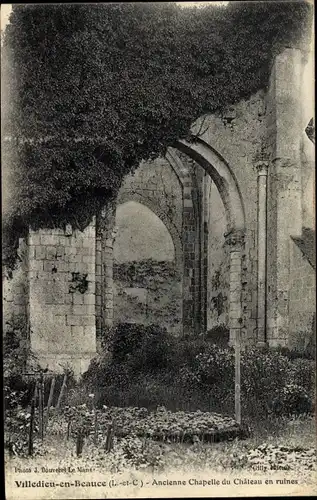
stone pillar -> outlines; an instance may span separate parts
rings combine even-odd
[[[100,351],[100,343],[102,332],[102,290],[101,281],[102,283],[102,278],[101,263],[102,265],[101,256],[101,236],[99,228],[99,217],[97,217],[96,236],[96,257],[95,261],[96,265],[95,271],[96,281],[96,326],[97,350]]]
[[[259,346],[265,345],[266,341],[266,272],[267,250],[267,181],[268,163],[264,161],[257,163],[256,167],[258,172],[258,208],[257,231],[257,342]]]
[[[184,186],[183,215],[183,238],[184,260],[183,296],[183,333],[186,335],[193,335],[195,328],[195,313],[195,303],[194,299],[195,293],[194,287],[195,279],[195,251],[196,237],[195,216],[192,198],[192,185],[188,180]]]
[[[229,245],[230,257],[230,282],[229,305],[229,322],[230,334],[229,343],[234,346],[236,338],[241,338],[241,331],[243,327],[242,296],[242,265],[244,246],[244,232],[241,230],[233,230],[225,235],[227,245]]]
[[[207,332],[207,303],[208,281],[208,223],[209,201],[208,197],[209,191],[209,182],[208,182],[210,178],[205,171],[202,181],[202,206],[201,229],[201,332]]]
[[[300,237],[302,229],[301,172],[300,149],[302,134],[302,101],[301,97],[302,69],[303,60],[301,50],[288,48],[276,57],[271,73],[269,89],[267,95],[267,121],[266,125],[267,135],[266,141],[270,160],[268,175],[268,203],[267,234],[268,241],[267,256],[267,339],[270,345],[287,345],[289,332],[290,268],[292,237]]]
[[[115,202],[111,199],[99,214],[98,219],[97,233],[96,250],[97,254],[96,259],[96,272],[98,268],[98,285],[97,289],[100,294],[98,300],[99,306],[97,307],[98,329],[99,336],[104,334],[103,330],[113,325],[113,247],[116,231],[114,227],[115,219]]]
[[[103,327],[111,327],[113,324],[113,249],[115,238],[116,232],[114,229],[107,238],[102,241],[102,263],[103,279],[102,302],[102,307]]]
[[[90,361],[96,354],[95,301],[95,219],[83,231],[67,226],[65,230],[60,228],[35,231],[30,230],[28,239],[29,255],[28,281],[29,285],[29,316],[31,349],[37,356],[39,363],[43,366],[55,371],[61,371],[63,366],[70,366],[74,371],[76,377],[88,368]]]

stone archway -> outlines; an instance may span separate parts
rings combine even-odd
[[[195,143],[189,143],[185,141],[178,141],[175,148],[184,153],[202,167],[210,176],[218,190],[225,209],[227,222],[227,230],[225,234],[226,243],[229,247],[230,257],[230,271],[229,280],[230,284],[229,297],[229,317],[230,343],[234,342],[237,333],[243,328],[242,299],[242,285],[243,277],[242,264],[244,252],[245,220],[244,208],[240,191],[235,177],[231,169],[222,156],[202,140],[198,139]],[[160,208],[152,199],[135,192],[122,192],[116,201],[116,205],[129,201],[135,201],[145,205],[157,215],[166,226],[172,236],[178,268],[182,274],[186,274],[186,263],[184,257],[184,249],[182,237]],[[106,289],[101,293],[104,297],[103,312],[106,316],[101,323],[111,325],[113,316],[113,295],[112,291],[113,281],[112,273],[113,259],[110,255],[113,249],[115,234],[112,221],[112,227],[107,240],[106,265],[102,272],[109,274]],[[172,162],[181,184],[189,189],[186,167],[182,163],[170,149],[168,162]],[[182,316],[184,325],[186,310],[186,300],[184,297]],[[193,268],[195,264],[189,262],[188,267]]]
[[[208,173],[218,189],[221,198],[226,212],[227,224],[227,230],[225,234],[226,243],[229,247],[230,255],[230,275],[229,280],[230,284],[229,297],[229,317],[230,343],[234,343],[237,333],[239,333],[243,327],[242,300],[242,287],[243,275],[242,264],[244,252],[245,224],[245,213],[242,198],[237,181],[231,169],[223,157],[210,146],[200,139],[195,140],[197,141],[191,143],[182,140],[177,142],[176,148],[187,155],[200,165]]]
[[[116,207],[130,201],[134,201],[147,207],[163,222],[171,236],[174,245],[176,266],[179,271],[182,272],[183,266],[183,248],[182,239],[177,229],[173,223],[166,215],[160,207],[152,198],[146,197],[139,193],[133,192],[124,192],[120,193],[116,201]]]
[[[166,250],[162,244],[162,238],[158,240],[155,246],[155,257],[153,257],[153,239],[151,245],[149,236],[149,249],[145,252],[153,258],[158,274],[158,281],[155,282],[154,288],[148,284],[146,276],[142,270],[143,264],[141,264],[141,275],[136,271],[136,279],[135,284],[129,283],[124,285],[125,277],[122,282],[120,271],[118,272],[120,265],[118,262],[114,261],[116,271],[113,278],[113,292],[119,287],[122,296],[127,293],[126,286],[130,287],[137,287],[127,291],[139,294],[137,290],[140,286],[146,290],[148,299],[146,301],[146,321],[151,317],[156,320],[157,315],[168,330],[172,332],[176,335],[182,335],[183,331],[183,280],[184,260],[182,239],[177,228],[173,222],[164,211],[154,200],[139,193],[135,192],[122,191],[118,196],[116,202],[116,213],[122,207],[131,202],[135,203],[140,207],[146,207],[160,222],[169,236],[170,242],[173,248],[173,254],[168,256],[167,261],[162,256],[161,251],[165,252]],[[125,306],[117,293],[112,296],[114,307],[113,317],[115,321],[118,316],[118,310],[124,306],[123,317],[125,313]],[[140,321],[140,315],[131,310],[130,317],[137,321]],[[166,279],[166,263],[172,272]],[[120,246],[115,248],[116,243],[114,239],[113,243],[114,251],[114,258]],[[160,266],[158,261],[162,261],[163,267],[163,274],[160,274]],[[144,262],[137,251],[137,260]],[[139,269],[137,263],[132,259],[134,263],[134,269]],[[116,225],[114,229],[115,234],[120,234]],[[125,240],[121,240],[121,244],[125,245]],[[139,249],[143,251],[140,253],[144,253],[144,249]],[[149,229],[146,234],[149,235]],[[150,282],[153,283],[153,277]],[[131,250],[127,255],[131,254]],[[117,304],[118,309],[114,305]]]
[[[227,215],[227,232],[234,230],[245,231],[245,213],[241,193],[239,189],[237,181],[232,170],[222,156],[210,146],[200,139],[196,139],[195,142],[190,143],[182,140],[177,142],[176,147],[182,152],[186,154],[204,168],[216,185],[222,199]]]

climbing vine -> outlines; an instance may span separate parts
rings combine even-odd
[[[286,46],[297,46],[307,40],[313,8],[305,2],[275,2],[229,2],[226,7],[213,5],[200,9],[193,8],[183,9],[174,3],[140,3],[15,5],[3,38],[3,135],[4,227],[4,260],[10,267],[14,265],[18,239],[30,224],[32,228],[59,226],[69,223],[83,228],[109,197],[116,194],[125,175],[137,167],[140,161],[157,157],[179,138],[189,138],[191,124],[200,116],[223,108],[265,87],[274,55]]]

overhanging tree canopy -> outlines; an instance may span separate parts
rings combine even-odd
[[[201,9],[183,9],[172,3],[158,3],[19,5],[14,7],[3,41],[4,104],[3,109],[3,167],[6,192],[4,210],[5,261],[12,264],[15,259],[13,248],[17,246],[16,236],[23,233],[30,224],[34,228],[71,223],[83,228],[109,196],[115,195],[124,176],[138,166],[139,162],[162,154],[177,139],[188,137],[191,125],[199,116],[224,108],[266,86],[273,57],[282,47],[302,43],[310,29],[309,22],[312,10],[308,2],[231,2],[225,7],[211,5]]]

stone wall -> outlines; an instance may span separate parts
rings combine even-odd
[[[313,268],[301,261],[298,251],[294,249],[294,241],[300,241],[305,251],[305,226],[310,227],[314,237],[312,210],[314,199],[312,184],[313,178],[313,161],[305,159],[307,148],[303,149],[303,136],[306,124],[303,120],[302,97],[302,82],[304,59],[300,49],[287,49],[277,57],[271,75],[270,87],[266,97],[268,107],[266,133],[266,145],[269,159],[268,186],[268,263],[267,303],[268,307],[267,335],[270,343],[288,344],[290,332],[298,327],[292,324],[292,308],[295,297],[302,293],[298,273],[303,272],[303,281],[312,281],[314,274]],[[307,331],[312,328],[311,316],[303,313],[301,329]],[[306,293],[302,298],[305,303]]]
[[[78,375],[87,369],[90,360],[96,352],[95,299],[95,222],[93,221],[84,231],[74,230],[68,226],[65,231],[61,229],[50,230],[30,231],[28,243],[29,255],[29,316],[31,347],[38,357],[41,364],[55,370],[60,371],[69,364]]]
[[[146,324],[159,324],[165,326],[173,334],[180,334],[182,330],[182,274],[181,261],[175,257],[182,250],[174,243],[177,234],[172,238],[166,226],[147,206],[134,201],[129,201],[118,206],[116,213],[116,237],[113,248],[114,261],[113,276],[113,291],[114,295],[113,312],[113,320],[114,324],[122,322]],[[164,207],[164,198],[162,193],[161,203]],[[147,204],[151,206],[151,200],[147,199]]]
[[[209,210],[207,222],[208,224],[208,263],[207,304],[207,329],[209,330],[216,326],[222,325],[229,326],[228,308],[229,304],[229,262],[228,249],[225,244],[226,218],[225,211],[218,190],[212,181],[209,186],[208,201]]]
[[[182,281],[174,261],[170,262],[156,261],[149,259],[114,265],[114,324],[121,323],[136,323],[145,325],[156,324],[166,328],[169,333],[176,335],[180,335],[182,330]]]
[[[236,180],[242,198],[245,220],[245,243],[242,272],[244,284],[242,292],[243,331],[242,335],[247,343],[256,342],[257,312],[257,172],[255,166],[257,159],[260,155],[265,144],[266,118],[266,106],[265,93],[260,91],[247,100],[243,100],[220,114],[206,116],[204,124],[205,133],[200,138],[221,156],[229,167]],[[199,130],[200,122],[198,121],[193,130]],[[212,199],[209,206],[212,214]],[[227,217],[225,225],[229,223]],[[212,242],[212,233],[209,237]],[[233,213],[236,207],[232,207]],[[226,233],[228,226],[224,229]]]
[[[117,205],[134,200],[147,206],[165,223],[166,219],[170,222],[170,226],[173,226],[180,239],[182,238],[182,208],[183,200],[182,185],[167,160],[162,157],[152,162],[145,162],[140,165],[132,175],[127,175],[117,197]]]
[[[312,347],[316,344],[315,334],[316,322],[316,288],[315,275],[311,265],[305,257],[294,241],[291,245],[290,260],[290,286],[289,309],[288,311],[289,319],[288,346],[303,351],[309,350],[312,351]]]

